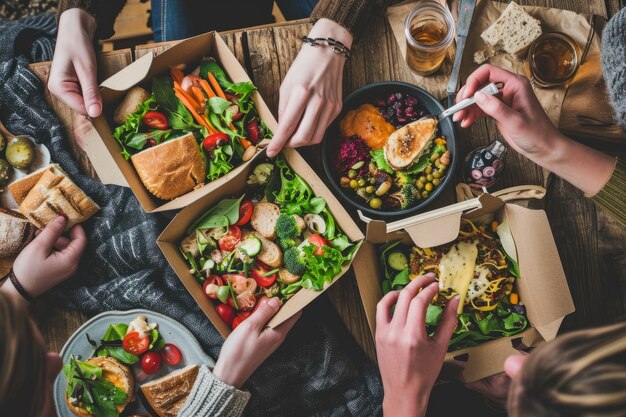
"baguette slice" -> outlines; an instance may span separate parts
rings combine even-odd
[[[257,259],[269,266],[274,268],[278,268],[282,265],[283,261],[283,254],[280,248],[277,244],[266,238],[261,234],[257,231],[252,232],[245,229],[242,233],[242,240],[246,238],[250,234],[252,234],[261,240],[262,247],[260,252],[257,257]]]
[[[481,34],[482,39],[497,50],[503,51],[515,55],[520,53],[526,49],[530,44],[542,34],[541,22],[528,14],[524,9],[515,2],[511,2],[505,9],[497,20]]]
[[[143,384],[140,388],[146,400],[152,409],[161,417],[176,417],[182,407],[187,399],[195,383],[199,370],[199,365],[191,365],[175,371],[158,379]]]
[[[66,215],[68,219],[66,230],[89,219],[99,211],[100,207],[83,192],[72,180],[59,170],[46,170],[19,206],[19,210],[25,216],[38,228],[43,229],[60,214]]]
[[[267,202],[260,202],[255,205],[251,218],[251,226],[266,239],[273,239],[276,237],[276,233],[275,229],[277,220],[280,215],[280,208],[275,204]]]
[[[384,155],[391,168],[398,170],[408,169],[421,155],[425,151],[435,135],[437,130],[438,122],[435,118],[424,118],[408,124],[397,130],[388,138],[384,148]]]
[[[36,229],[24,216],[16,212],[2,208],[0,208],[0,258],[7,257],[11,257],[17,255],[27,244],[31,242],[34,237]]]
[[[21,205],[24,200],[30,191],[40,179],[46,171],[50,171],[54,173],[62,173],[58,165],[53,164],[35,171],[19,180],[9,184],[8,189],[11,193],[18,206]]]
[[[165,200],[171,200],[189,192],[205,181],[205,163],[194,135],[190,133],[179,138],[173,139],[156,146],[144,150],[130,157],[141,180],[149,191],[158,198]]]
[[[120,414],[133,399],[135,383],[133,374],[127,366],[112,358],[108,357],[94,357],[85,362],[99,367],[103,369],[103,378],[111,383],[126,393],[128,397],[126,401],[116,407]],[[71,412],[77,416],[82,417],[92,417],[92,414],[88,412],[85,408],[72,404],[66,393],[66,399],[67,405]]]

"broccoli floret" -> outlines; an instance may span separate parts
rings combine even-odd
[[[284,264],[285,268],[291,273],[295,275],[302,276],[307,270],[302,252],[296,247],[291,247],[285,251],[284,256]]]
[[[367,202],[368,202],[375,196],[372,194],[370,194],[366,192],[366,188],[365,187],[361,187],[356,190],[356,194]]]
[[[294,239],[288,238],[290,239],[279,239],[278,241],[279,245],[283,251],[285,251],[290,248],[296,246],[297,246],[296,242]]]
[[[281,241],[293,240],[294,238],[299,237],[301,233],[301,229],[299,226],[295,216],[290,214],[285,213],[281,213],[277,219],[275,228],[277,236]]]
[[[414,179],[410,176],[402,172],[398,171],[395,176],[394,181],[396,185],[396,186],[401,187],[405,185],[414,181]]]
[[[414,202],[418,191],[416,186],[411,182],[404,184],[400,190],[404,198],[404,204],[401,204],[401,208],[404,209],[412,205]]]

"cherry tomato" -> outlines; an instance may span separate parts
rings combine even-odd
[[[156,111],[149,111],[143,116],[142,121],[144,125],[150,128],[160,130],[169,130],[169,125],[166,117],[163,113]]]
[[[269,287],[274,284],[275,281],[277,277],[276,273],[273,274],[268,276],[263,276],[265,272],[264,272],[260,270],[250,270],[250,273],[252,277],[257,283],[259,286],[264,287]]]
[[[316,234],[312,234],[308,239],[310,243],[317,247],[318,249],[313,252],[316,255],[323,255],[324,253],[323,249],[321,249],[325,246],[328,246],[328,241],[325,239],[320,235]]]
[[[131,332],[125,336],[122,342],[122,346],[125,351],[132,354],[136,355],[140,355],[147,351],[150,344],[150,340],[148,336],[137,332]]]
[[[141,362],[141,366],[143,371],[147,374],[153,374],[157,372],[161,369],[162,363],[161,356],[156,352],[151,351],[143,355]]]
[[[238,226],[242,226],[246,224],[250,221],[254,208],[254,204],[249,200],[245,200],[240,204],[239,211],[239,219],[236,224]]]
[[[227,234],[218,240],[218,245],[221,250],[229,252],[235,249],[236,245],[240,242],[242,237],[241,230],[237,225],[230,226]]]
[[[229,139],[228,135],[220,132],[219,133],[211,134],[205,138],[202,145],[204,150],[209,153],[211,152],[216,148],[228,143]]]
[[[237,315],[234,319],[232,323],[232,330],[236,330],[234,329],[239,326],[242,322],[249,318],[252,313],[253,312],[247,311],[249,312],[242,312]]]
[[[157,143],[155,139],[148,139],[146,142],[146,147],[152,147],[156,146]]]
[[[182,354],[178,347],[173,344],[168,343],[164,345],[164,346],[160,353],[161,353],[162,361],[171,366],[176,366],[181,362],[182,358]]]
[[[249,140],[254,144],[256,145],[259,139],[259,124],[257,120],[252,120],[246,124],[246,129],[248,140]]]
[[[209,276],[209,278],[204,281],[203,286],[203,291],[206,296],[211,299],[217,299],[217,292],[220,286],[223,286],[223,281],[221,277],[213,274]]]
[[[235,313],[233,309],[230,305],[226,304],[218,304],[215,309],[218,314],[222,319],[225,322],[229,325],[231,325],[235,317]]]

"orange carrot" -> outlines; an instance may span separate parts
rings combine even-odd
[[[239,138],[239,140],[244,149],[246,149],[253,145],[252,144],[251,142],[244,138]]]
[[[224,99],[226,99],[225,95],[223,91],[219,85],[213,74],[209,72],[208,75],[209,80],[211,84],[211,85],[218,96]]]
[[[170,71],[172,79],[180,84],[182,81],[184,77],[184,73],[180,70],[176,68],[171,68]]]
[[[175,82],[174,84],[174,88],[175,92],[178,92],[185,97],[190,104],[194,106],[194,108],[198,108],[200,107],[199,103],[197,103],[195,98],[184,90]]]
[[[210,133],[214,133],[215,130],[206,119],[200,116],[196,110],[196,109],[189,101],[187,97],[183,95],[182,91],[177,89],[175,92],[176,97],[178,98],[191,113],[199,124],[207,128]]]
[[[202,79],[200,82],[200,84],[202,88],[206,93],[209,98],[213,97],[217,96],[216,95],[211,88],[209,84],[206,80]]]
[[[192,86],[191,89],[193,93],[194,96],[200,104],[203,104],[206,100],[206,99],[200,88],[196,86]]]

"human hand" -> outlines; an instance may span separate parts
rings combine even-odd
[[[267,148],[267,156],[272,157],[277,155],[284,146],[298,147],[320,143],[327,128],[341,111],[343,71],[346,59],[343,55],[336,54],[328,47],[320,46],[314,47],[305,43],[289,70],[280,88],[278,129]],[[321,37],[325,38],[330,37],[342,42],[349,49],[352,44],[352,35],[345,29],[336,23],[327,19],[320,19],[314,26],[309,34],[311,38]]]
[[[465,384],[465,387],[481,394],[494,403],[502,409],[505,409],[507,401],[509,389],[511,384],[511,378],[504,373],[493,375],[493,376]]]
[[[457,94],[457,102],[471,96],[486,84],[500,82],[504,84],[500,97],[484,95],[480,93],[476,95],[476,106],[471,106],[457,113],[453,117],[454,121],[461,121],[461,127],[468,128],[479,118],[485,115],[490,116],[496,120],[498,128],[505,139],[512,148],[531,159],[536,155],[540,155],[550,149],[554,141],[560,140],[561,135],[545,113],[533,91],[530,82],[526,77],[514,74],[503,69],[488,64],[480,67],[469,76],[465,85]]]
[[[97,67],[93,41],[96,25],[95,18],[84,11],[77,8],[72,8],[63,12],[59,20],[57,41],[48,84],[49,91],[76,111],[86,116],[96,117],[102,113],[102,101],[97,82]]]
[[[35,239],[23,249],[16,259],[13,265],[13,271],[20,284],[33,298],[38,296],[67,279],[76,272],[81,257],[87,245],[87,239],[82,226],[76,225],[70,231],[70,238],[64,237],[63,233],[67,221],[64,217],[59,216],[37,235]],[[7,280],[6,285],[12,284]]]
[[[277,297],[263,298],[258,301],[259,305],[250,317],[239,325],[225,341],[214,369],[213,374],[226,384],[239,388],[252,374],[282,343],[288,333],[300,317],[300,312],[276,328],[265,327],[268,321],[276,314],[280,307],[280,301]]]
[[[449,301],[445,308],[435,336],[431,337],[427,334],[425,321],[427,308],[439,289],[433,274],[427,274],[416,278],[400,292],[394,291],[389,293],[378,303],[376,319],[376,346],[378,361],[383,382],[384,392],[383,411],[385,415],[400,416],[421,416],[425,414],[430,393],[440,371],[449,342],[457,323],[458,296]],[[390,313],[395,303],[395,311]]]

